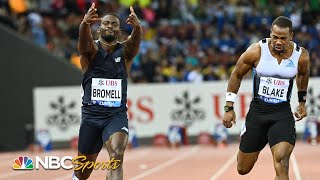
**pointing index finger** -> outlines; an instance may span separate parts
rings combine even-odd
[[[95,9],[95,3],[92,3],[91,7],[89,8],[88,13],[92,13]]]
[[[130,6],[130,12],[135,14],[134,10],[132,6]]]

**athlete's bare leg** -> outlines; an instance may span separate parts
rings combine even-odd
[[[288,176],[289,168],[289,162],[290,156],[293,150],[294,146],[291,144],[287,142],[281,142],[271,147],[271,149],[273,157],[274,166],[276,173],[276,175],[275,180],[289,180],[289,174]]]
[[[240,175],[244,175],[250,172],[252,169],[254,165],[258,158],[260,151],[256,152],[249,153],[245,153],[240,150],[239,151],[237,157],[237,170]]]
[[[107,180],[123,180],[123,159],[124,153],[128,140],[128,135],[125,133],[121,132],[117,132],[113,134],[109,137],[109,138],[105,143],[107,149],[109,154],[110,160],[114,159],[114,160],[118,161],[119,160],[121,161],[116,163],[120,166],[115,169],[109,169],[108,172],[107,176]]]

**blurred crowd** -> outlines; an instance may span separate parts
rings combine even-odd
[[[107,12],[113,12],[119,15],[123,31],[121,40],[126,39],[132,28],[124,22],[130,13],[128,6],[132,5],[141,21],[144,31],[139,54],[135,57],[131,72],[130,81],[134,83],[145,82],[196,82],[220,80],[228,78],[237,60],[250,44],[269,36],[271,23],[279,15],[287,16],[292,20],[294,29],[294,41],[309,51],[311,59],[311,76],[320,76],[320,0],[298,0],[294,1],[284,0],[228,0],[224,1],[216,0],[82,0],[0,0],[0,22],[13,29],[18,33],[23,35],[42,47],[47,49],[60,58],[63,58],[80,69],[79,57],[76,46],[77,42],[79,25],[84,15],[92,2],[95,2],[100,16]],[[98,25],[92,25],[92,31],[95,33]]]

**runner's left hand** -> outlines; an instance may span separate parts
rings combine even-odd
[[[141,24],[132,6],[130,6],[130,12],[131,12],[129,16],[126,21],[128,25],[129,24],[132,26],[134,27],[132,28],[141,27]]]
[[[307,114],[306,109],[304,104],[299,104],[297,108],[297,110],[298,111],[294,112],[295,117],[297,118],[296,121],[298,121],[302,120],[305,116],[306,118]]]

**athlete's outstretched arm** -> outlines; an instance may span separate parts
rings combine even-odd
[[[298,71],[296,79],[296,81],[298,92],[303,93],[304,93],[307,91],[309,79],[310,67],[310,59],[308,51],[306,49],[302,48],[302,53],[299,60],[298,65]],[[298,121],[307,116],[307,113],[305,107],[305,100],[299,102],[299,105],[297,109],[297,112],[294,113],[297,118],[297,122]]]
[[[90,53],[92,52],[95,45],[94,44],[93,37],[91,31],[91,27],[90,25],[95,22],[100,21],[96,12],[97,10],[94,3],[92,3],[92,4],[88,11],[85,15],[82,22],[81,23],[79,29],[78,48],[79,53],[84,56],[90,57]]]
[[[139,52],[141,39],[142,35],[142,29],[141,24],[137,16],[134,11],[133,7],[130,7],[130,14],[126,21],[129,24],[133,27],[133,29],[130,36],[128,38],[125,43],[124,52],[125,57],[127,61],[131,62],[133,59],[137,54]]]
[[[228,83],[227,92],[237,93],[240,87],[243,76],[254,66],[255,61],[257,61],[260,57],[260,46],[258,43],[254,43],[241,55],[237,62],[235,67],[232,72]],[[229,100],[226,105],[231,106],[233,105],[233,102],[229,102]]]
[[[243,76],[253,67],[254,67],[256,61],[259,60],[261,52],[260,44],[256,43],[250,46],[240,57],[237,62],[235,67],[231,74],[228,85],[227,92],[230,92],[235,94],[238,92]],[[231,128],[234,123],[235,125],[236,119],[235,121],[236,117],[235,111],[231,110],[224,113],[223,123],[226,128]],[[229,106],[233,107],[234,100],[230,100],[226,99],[226,105]]]

